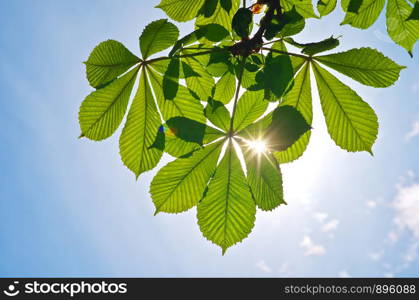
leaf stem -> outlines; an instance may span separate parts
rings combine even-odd
[[[283,40],[283,38],[278,39],[274,40],[264,43],[263,42],[263,46],[271,44],[278,42],[284,41]]]
[[[233,137],[234,133],[233,131],[234,121],[235,116],[236,112],[237,104],[243,76],[246,57],[243,57],[242,62],[241,60],[240,65],[238,77],[238,86],[237,86],[235,95],[233,107],[231,120],[230,123],[230,128],[228,133],[229,137]]]
[[[262,47],[261,49],[281,54],[284,54],[293,56],[302,58],[306,60],[311,60],[311,57],[305,55],[294,53],[283,51],[266,47]]]
[[[180,48],[183,50],[214,50],[217,48],[211,47],[190,47],[186,48]]]
[[[209,54],[217,52],[227,51],[227,49],[223,48],[213,48],[212,50],[199,52],[195,53],[191,53],[187,54],[170,56],[165,56],[152,59],[145,61],[142,62],[142,64],[149,64],[157,61],[175,58],[180,58],[191,57]],[[187,47],[186,50],[188,49]]]

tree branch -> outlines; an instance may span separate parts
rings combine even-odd
[[[185,54],[181,55],[167,56],[160,57],[148,60],[142,62],[142,64],[149,64],[157,61],[175,58],[180,58],[191,57],[209,54],[217,52],[221,52],[229,50],[225,48],[212,48],[212,50],[199,52],[195,53]],[[188,50],[188,48],[183,48],[186,50]]]
[[[234,121],[239,94],[241,86],[244,70],[244,68],[246,57],[243,57],[242,61],[240,63],[240,67],[238,77],[238,86],[237,86],[235,95],[234,102],[230,124],[230,128],[228,133],[230,137],[233,137],[234,134],[233,129]]]
[[[284,41],[283,40],[283,38],[278,39],[274,40],[264,43],[263,42],[263,46],[264,46],[278,42]]]
[[[281,6],[279,0],[267,0],[262,3],[268,5],[268,9],[263,18],[261,19],[259,28],[252,38],[245,40],[239,42],[229,48],[233,55],[239,55],[245,57],[260,50],[263,44],[263,36],[265,32],[275,15],[275,11],[277,11],[278,15],[282,17],[282,11]]]
[[[283,51],[266,47],[262,47],[261,49],[281,54],[285,54],[288,55],[302,58],[306,60],[311,60],[311,57],[305,55],[294,53]]]

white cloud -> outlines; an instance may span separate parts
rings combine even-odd
[[[405,232],[409,232],[411,235],[410,241],[403,252],[402,259],[394,269],[390,270],[385,276],[391,277],[395,274],[399,273],[411,266],[412,262],[416,261],[418,257],[419,243],[419,183],[415,182],[415,175],[413,171],[408,171],[406,176],[400,177],[400,182],[397,186],[397,193],[393,202],[392,206],[395,212],[394,222],[395,226],[390,231],[387,236],[388,242],[394,244],[398,241],[400,236]]]
[[[261,260],[256,263],[256,267],[263,272],[267,273],[271,273],[272,271],[271,267],[268,266],[264,260]]]
[[[377,202],[373,200],[370,200],[366,202],[366,206],[371,209],[373,209],[377,207]]]
[[[304,255],[309,256],[314,255],[318,256],[323,255],[326,253],[324,246],[320,245],[316,245],[308,235],[305,235],[300,245],[303,249],[304,247],[306,251],[305,251]]]
[[[388,241],[392,244],[396,243],[398,241],[399,237],[397,232],[393,230],[391,230],[388,234],[387,239],[388,237]]]
[[[322,229],[323,232],[328,232],[336,230],[339,224],[339,220],[338,219],[334,219],[330,221],[323,226]]]
[[[374,261],[378,261],[382,259],[380,258],[382,258],[384,253],[381,251],[379,252],[373,252],[369,254],[370,259]]]
[[[413,84],[411,88],[412,92],[417,93],[419,93],[419,82],[414,84]]]
[[[406,141],[410,141],[413,138],[417,136],[419,136],[419,121],[417,121],[412,124],[412,129],[405,135],[405,139]]]
[[[340,278],[347,278],[351,277],[349,273],[345,270],[343,270],[339,272],[338,275]]]
[[[417,242],[413,242],[409,247],[404,257],[404,261],[409,264],[414,261],[415,261],[418,255],[419,242],[415,241]]]
[[[407,171],[407,176],[409,179],[413,179],[415,176],[415,175],[414,171],[410,170]]]
[[[289,272],[289,267],[288,263],[283,263],[278,270],[279,273],[282,274],[288,274]]]
[[[395,223],[401,228],[410,230],[416,238],[419,238],[419,183],[414,183],[407,186],[398,186],[398,192],[395,199],[393,205],[396,212]]]
[[[318,222],[323,223],[328,216],[328,214],[323,212],[317,212],[319,213],[314,213],[313,217],[318,221]]]

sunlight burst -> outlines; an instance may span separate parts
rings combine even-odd
[[[266,150],[266,143],[262,140],[255,140],[253,141],[248,141],[248,145],[250,149],[251,149],[257,153],[260,154],[265,152]]]

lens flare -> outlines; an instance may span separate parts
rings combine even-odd
[[[252,141],[248,141],[247,143],[250,149],[254,151],[255,153],[260,154],[265,152],[266,150],[266,143],[264,141],[260,140],[256,140]]]

